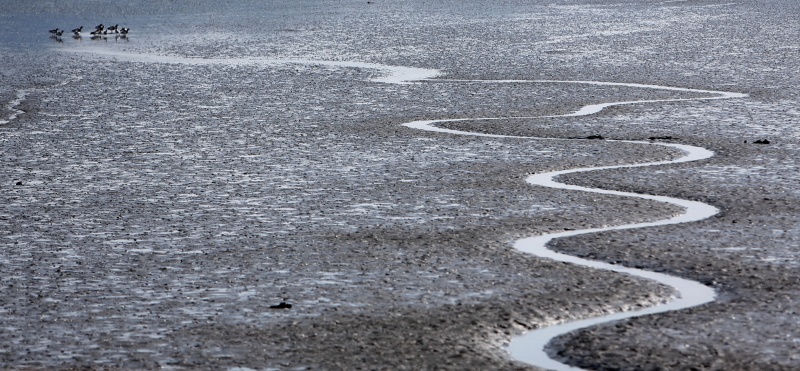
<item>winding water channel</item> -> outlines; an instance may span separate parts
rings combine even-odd
[[[539,367],[556,370],[575,370],[579,369],[550,358],[545,348],[553,338],[575,330],[600,324],[644,315],[678,310],[701,305],[715,300],[716,295],[713,289],[697,282],[670,275],[585,259],[549,250],[546,245],[553,239],[605,231],[629,229],[693,222],[708,218],[718,213],[718,209],[705,203],[668,197],[577,186],[559,182],[555,179],[561,175],[590,171],[663,165],[702,160],[713,156],[713,152],[703,148],[680,144],[641,141],[605,140],[609,142],[620,142],[671,147],[683,151],[685,155],[671,160],[610,166],[578,168],[530,175],[526,180],[531,185],[559,189],[638,198],[673,204],[684,208],[684,213],[673,217],[653,222],[627,224],[607,227],[567,231],[528,237],[515,241],[513,245],[518,250],[535,256],[597,269],[602,269],[649,279],[671,287],[676,291],[678,296],[668,303],[630,311],[566,322],[531,331],[514,339],[506,349],[514,359]],[[413,128],[451,134],[501,138],[524,138],[544,140],[580,140],[497,135],[440,128],[436,124],[455,121],[516,119],[523,118],[529,119],[580,116],[595,114],[608,107],[622,105],[697,100],[743,98],[747,94],[652,85],[589,81],[514,80],[499,81],[474,80],[470,82],[494,83],[515,82],[581,84],[619,86],[710,94],[710,96],[697,98],[608,102],[583,106],[574,112],[556,116],[450,119],[413,121],[403,125]],[[470,80],[456,80],[466,82]]]
[[[579,191],[652,200],[681,206],[685,210],[683,214],[653,222],[627,224],[600,228],[567,231],[523,238],[513,243],[514,248],[537,257],[566,262],[596,269],[603,269],[653,280],[671,287],[677,292],[677,298],[665,304],[641,309],[562,323],[529,332],[512,340],[507,350],[514,359],[542,368],[562,370],[575,369],[549,357],[545,349],[546,345],[555,337],[579,329],[608,322],[650,314],[683,309],[708,303],[716,299],[714,290],[697,282],[669,275],[584,259],[551,251],[546,246],[553,239],[598,232],[649,227],[698,221],[715,215],[718,211],[715,207],[699,202],[668,197],[577,186],[557,182],[558,176],[573,173],[614,169],[664,165],[703,160],[713,156],[713,152],[703,148],[679,144],[642,141],[605,140],[608,142],[621,142],[652,146],[664,146],[680,150],[685,154],[672,160],[621,165],[579,168],[530,175],[526,181],[532,185],[572,191]],[[120,57],[127,61],[197,65],[261,65],[298,64],[334,67],[375,69],[385,73],[371,80],[376,83],[405,84],[428,80],[438,82],[498,84],[510,83],[551,84],[555,83],[612,86],[703,94],[703,97],[606,102],[587,105],[579,108],[573,112],[552,116],[456,118],[407,122],[404,126],[416,129],[456,135],[499,138],[522,138],[534,140],[550,140],[573,141],[582,139],[570,139],[511,136],[472,132],[441,128],[436,125],[446,122],[484,120],[533,119],[592,115],[610,106],[672,102],[742,98],[747,94],[644,84],[593,81],[525,80],[459,80],[433,79],[441,73],[437,70],[392,66],[359,62],[252,58],[220,58],[210,59],[152,55],[76,48],[71,51]],[[23,100],[26,92],[20,91],[18,99],[9,105],[12,110]],[[13,113],[9,120],[14,119],[18,113]]]

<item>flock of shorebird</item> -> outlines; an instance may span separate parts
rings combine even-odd
[[[91,31],[92,38],[99,37],[106,35],[117,35],[121,37],[127,37],[130,30],[130,28],[123,27],[121,29],[118,24],[113,26],[106,26],[102,23],[95,27],[94,31]],[[60,37],[67,31],[57,28],[49,30],[49,33],[54,37]],[[70,31],[75,38],[80,38],[83,31],[83,25]]]

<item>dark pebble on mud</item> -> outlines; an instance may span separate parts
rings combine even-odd
[[[292,308],[292,304],[286,303],[287,302],[282,302],[279,304],[270,306],[270,309],[290,309]]]

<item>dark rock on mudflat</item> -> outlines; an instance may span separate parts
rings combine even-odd
[[[272,305],[268,308],[273,309],[291,309],[293,305],[286,302],[282,302],[276,305]]]

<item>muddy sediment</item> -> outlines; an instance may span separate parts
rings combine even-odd
[[[710,148],[716,156],[701,162],[567,175],[559,179],[572,184],[704,201],[722,210],[717,216],[697,223],[580,236],[553,241],[553,248],[569,254],[672,274],[714,286],[720,299],[705,306],[586,329],[555,340],[551,352],[568,363],[591,369],[796,369],[798,290],[798,140],[796,26],[797,5],[780,1],[765,5],[708,1],[634,5],[635,13],[612,1],[534,5],[513,3],[502,9],[409,3],[343,8],[327,18],[314,11],[291,13],[266,36],[230,32],[240,24],[220,22],[202,38],[193,36],[190,20],[182,38],[156,33],[159,20],[141,11],[132,13],[129,43],[36,39],[32,31],[19,37],[32,42],[21,47],[3,38],[2,119],[16,112],[5,106],[22,90],[29,92],[16,108],[24,112],[0,127],[0,337],[0,364],[8,368],[117,368],[508,369],[530,368],[511,361],[502,348],[513,335],[552,323],[662,302],[673,294],[668,288],[630,277],[531,258],[513,250],[512,241],[534,234],[662,219],[680,212],[676,207],[648,201],[531,187],[524,182],[527,174],[578,167],[657,161],[679,156],[674,150],[597,140],[563,141],[460,137],[412,130],[401,124],[424,119],[561,115],[588,103],[665,98],[665,92],[552,84],[477,84],[437,81],[402,86],[370,82],[378,72],[368,69],[312,66],[194,65],[98,59],[64,49],[81,47],[189,57],[262,57],[346,60],[442,69],[441,79],[535,79],[632,82],[748,93],[748,99],[659,103],[615,107],[589,117],[446,123],[446,127],[511,135],[668,141]],[[54,17],[15,23],[21,29]],[[270,308],[284,302],[292,308]]]

